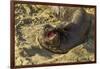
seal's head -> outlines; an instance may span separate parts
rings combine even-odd
[[[63,34],[61,30],[57,29],[57,27],[53,27],[53,26],[49,24],[46,24],[43,26],[43,30],[42,28],[39,36],[38,39],[40,45],[44,48],[54,53],[61,54],[68,52],[66,51],[68,50],[62,49],[61,48],[62,44],[61,44],[63,40],[62,39]],[[65,35],[64,34],[64,36],[65,36]],[[65,37],[65,39],[66,39],[66,38]]]
[[[60,43],[60,39],[58,38],[60,38],[59,34],[56,30],[55,27],[51,26],[53,25],[47,24],[45,25],[44,25],[42,30],[39,36],[39,42],[41,45],[42,46],[46,48],[50,48],[54,49],[58,48]]]

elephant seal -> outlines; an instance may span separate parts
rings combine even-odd
[[[54,53],[62,54],[66,53],[73,48],[85,42],[86,39],[89,31],[89,27],[91,22],[90,18],[91,19],[90,15],[89,17],[88,15],[84,9],[82,8],[77,8],[79,9],[75,10],[75,12],[71,15],[72,17],[70,21],[62,23],[59,25],[55,27],[51,26],[53,25],[48,24],[44,25],[43,28],[43,29],[40,36],[39,35],[38,40],[41,46],[46,49]]]

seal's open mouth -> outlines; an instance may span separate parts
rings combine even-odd
[[[47,33],[47,36],[49,40],[53,40],[57,35],[57,33],[53,31],[51,31]]]

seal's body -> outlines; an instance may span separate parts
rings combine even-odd
[[[55,53],[65,53],[69,51],[69,50],[82,43],[84,43],[87,37],[88,32],[91,21],[90,18],[92,17],[88,16],[88,15],[83,8],[78,8],[72,15],[72,19],[70,21],[62,23],[59,25],[55,27],[51,26],[53,25],[48,24],[44,25],[44,28],[42,32],[41,37],[40,35],[38,39],[39,41],[39,42],[43,48],[47,49]]]

